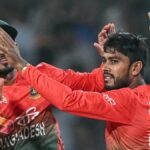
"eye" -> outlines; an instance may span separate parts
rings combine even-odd
[[[115,64],[119,63],[119,60],[117,59],[112,59],[111,62],[111,64]]]
[[[106,61],[106,59],[102,57],[102,63],[104,64]]]

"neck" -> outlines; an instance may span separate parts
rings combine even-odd
[[[140,76],[139,76],[135,78],[129,86],[130,88],[134,88],[140,85],[145,85],[146,84],[144,78]]]

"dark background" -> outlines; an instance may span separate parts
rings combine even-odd
[[[92,44],[97,40],[97,34],[106,23],[113,22],[118,30],[128,31],[137,34],[141,34],[146,37],[149,45],[150,32],[149,34],[149,21],[147,16],[150,6],[150,0],[125,0],[127,1],[117,0],[114,1],[110,0],[41,0],[0,0],[0,19],[5,20],[17,28],[19,32],[17,39],[17,41],[20,46],[21,52],[29,62],[35,65],[43,61],[64,69],[71,68],[77,71],[90,71],[94,68],[99,66],[101,60]],[[60,123],[61,133],[65,144],[66,150],[105,150],[104,129],[104,122],[78,117],[61,112],[55,109],[54,112]],[[146,69],[146,73],[145,78],[148,84],[150,81],[149,64]]]

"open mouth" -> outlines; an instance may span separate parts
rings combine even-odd
[[[104,81],[106,82],[110,81],[113,77],[113,75],[106,73],[104,73]]]

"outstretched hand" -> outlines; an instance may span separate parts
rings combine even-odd
[[[1,27],[0,30],[0,52],[1,50],[4,54],[9,64],[11,65],[18,70],[19,70],[24,66],[28,63],[21,57],[19,49],[15,41],[13,41],[13,40]]]
[[[115,27],[115,25],[111,23],[110,23],[106,25],[102,28],[102,29],[100,33],[98,35],[98,43],[96,43],[95,41],[94,46],[98,51],[98,52],[100,55],[101,56],[102,56],[104,51],[103,48],[105,42],[109,34],[114,33],[112,32],[116,32]]]

